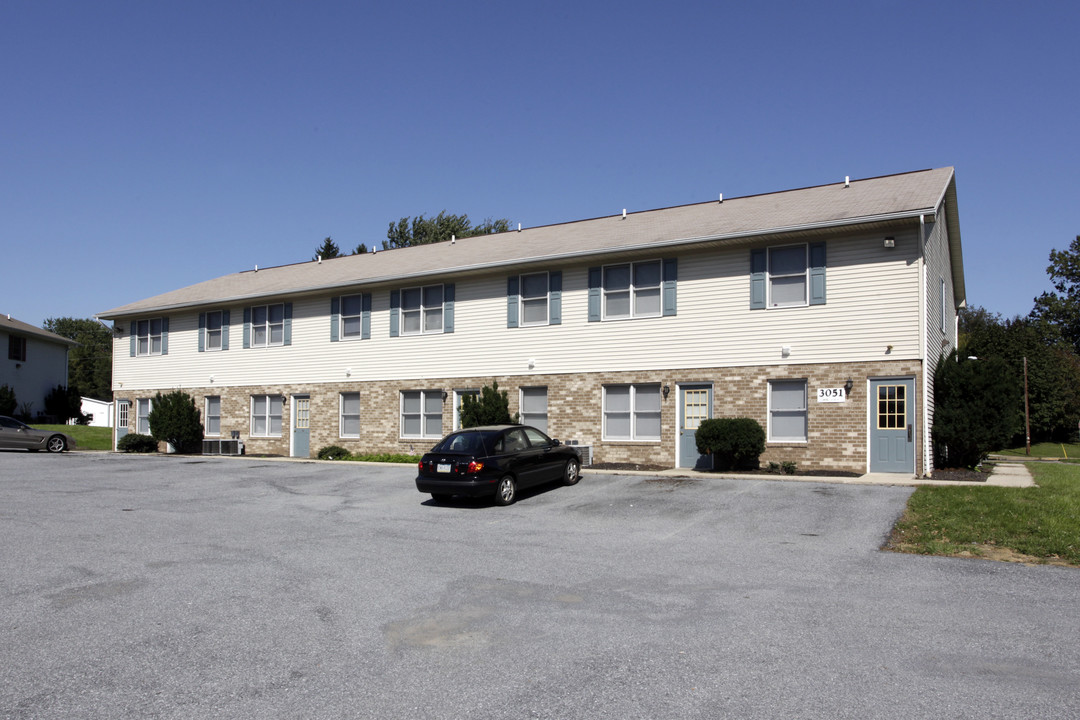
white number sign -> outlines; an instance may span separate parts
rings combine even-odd
[[[843,403],[846,399],[846,393],[844,387],[840,387],[836,388],[818,388],[817,398],[818,402],[826,402]]]

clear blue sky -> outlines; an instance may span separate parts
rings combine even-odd
[[[390,221],[417,214],[466,213],[475,221],[502,216],[529,226],[730,197],[933,167],[956,166],[968,301],[1008,316],[1029,312],[1033,298],[1051,287],[1045,270],[1051,248],[1065,248],[1080,231],[1080,2],[902,1],[736,3],[550,2],[188,2],[7,0],[0,8],[0,229],[4,275],[0,311],[36,325],[53,316],[86,317],[125,303],[239,270],[309,260],[328,234],[345,250],[382,242]]]

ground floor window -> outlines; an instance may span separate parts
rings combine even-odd
[[[525,387],[520,390],[520,420],[522,424],[533,426],[545,433],[548,433],[548,410],[547,387]]]
[[[356,392],[340,393],[340,406],[339,429],[340,438],[358,438],[360,434],[360,394]]]
[[[282,396],[259,395],[251,397],[251,435],[262,437],[280,437],[282,430],[282,416],[283,400]]]
[[[205,435],[212,436],[220,435],[221,405],[221,400],[220,396],[207,396],[205,404],[205,421],[204,425]]]
[[[656,441],[660,439],[661,431],[661,384],[643,384],[641,385],[607,385],[603,387],[603,436],[605,440],[639,440]]]
[[[136,432],[139,434],[150,435],[149,417],[152,407],[152,399],[148,398],[142,398],[137,400],[137,423]]]
[[[769,431],[768,436],[770,441],[783,442],[807,442],[807,382],[803,380],[769,380]]]
[[[400,432],[402,438],[442,438],[442,391],[436,390],[427,390],[423,391],[401,391],[401,411]]]

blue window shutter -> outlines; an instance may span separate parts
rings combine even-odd
[[[130,339],[130,356],[135,357],[137,353],[137,325],[136,321],[130,321],[130,331],[129,335]]]
[[[362,297],[361,339],[369,339],[371,327],[371,303],[372,297],[370,293],[364,293]]]
[[[199,313],[198,320],[198,347],[197,351],[201,353],[205,351],[206,320],[206,313]]]
[[[515,328],[519,326],[519,277],[515,275],[508,278],[507,287],[507,328]]]
[[[445,333],[454,333],[454,328],[455,284],[449,283],[444,285],[443,327]]]
[[[330,305],[331,324],[330,329],[330,342],[339,342],[340,310],[340,297],[332,297]]]
[[[826,258],[825,243],[810,244],[810,284],[809,305],[815,305],[826,304]]]
[[[750,309],[765,309],[767,300],[766,285],[767,257],[765,249],[751,250],[750,301]]]
[[[221,347],[222,351],[227,351],[229,348],[229,334],[230,312],[229,310],[222,310],[221,337]]]
[[[549,323],[553,325],[557,325],[561,324],[561,304],[562,282],[562,275],[561,271],[553,271],[549,273]]]
[[[162,317],[162,355],[168,355],[168,343],[169,321],[169,317]]]
[[[602,268],[598,267],[588,269],[588,322],[598,322],[602,319],[601,306]]]
[[[284,303],[283,336],[283,345],[287,346],[291,344],[292,307],[292,303]]]
[[[663,299],[663,308],[662,312],[663,316],[675,316],[677,313],[677,259],[672,258],[663,260],[663,287],[662,291]]]
[[[400,296],[400,291],[394,289],[390,294],[390,337],[396,337],[399,335]]]
[[[245,307],[243,313],[243,324],[242,345],[245,349],[250,347],[251,327],[251,307]]]

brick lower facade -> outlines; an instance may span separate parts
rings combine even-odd
[[[915,379],[915,427],[921,427],[922,367],[920,362],[900,360],[841,364],[764,366],[706,369],[502,377],[434,378],[422,381],[394,381],[224,387],[185,388],[204,412],[206,396],[221,397],[221,438],[237,430],[249,454],[290,455],[289,427],[294,395],[309,395],[311,413],[310,456],[326,445],[339,445],[353,452],[373,453],[394,452],[421,454],[438,438],[401,438],[401,391],[443,391],[441,436],[453,430],[453,398],[455,389],[477,389],[496,380],[501,390],[508,390],[511,415],[519,411],[519,387],[547,387],[549,436],[592,446],[594,462],[638,463],[675,467],[678,429],[679,387],[688,384],[712,385],[712,417],[751,417],[768,429],[768,384],[769,380],[806,379],[808,439],[805,443],[768,443],[760,462],[794,462],[800,470],[867,472],[869,427],[867,396],[869,378],[908,377]],[[602,438],[602,397],[605,384],[660,384],[670,390],[661,405],[661,439],[657,441],[607,441]],[[252,437],[251,397],[258,395],[284,396],[281,435],[274,437]],[[339,434],[340,393],[360,393],[360,438],[342,438]],[[817,388],[843,387],[850,378],[854,387],[843,403],[817,403]],[[154,396],[154,392],[115,392],[116,399],[132,401],[128,430],[135,432],[137,398]],[[916,451],[916,475],[924,474],[921,453]],[[915,447],[923,445],[917,436]]]

